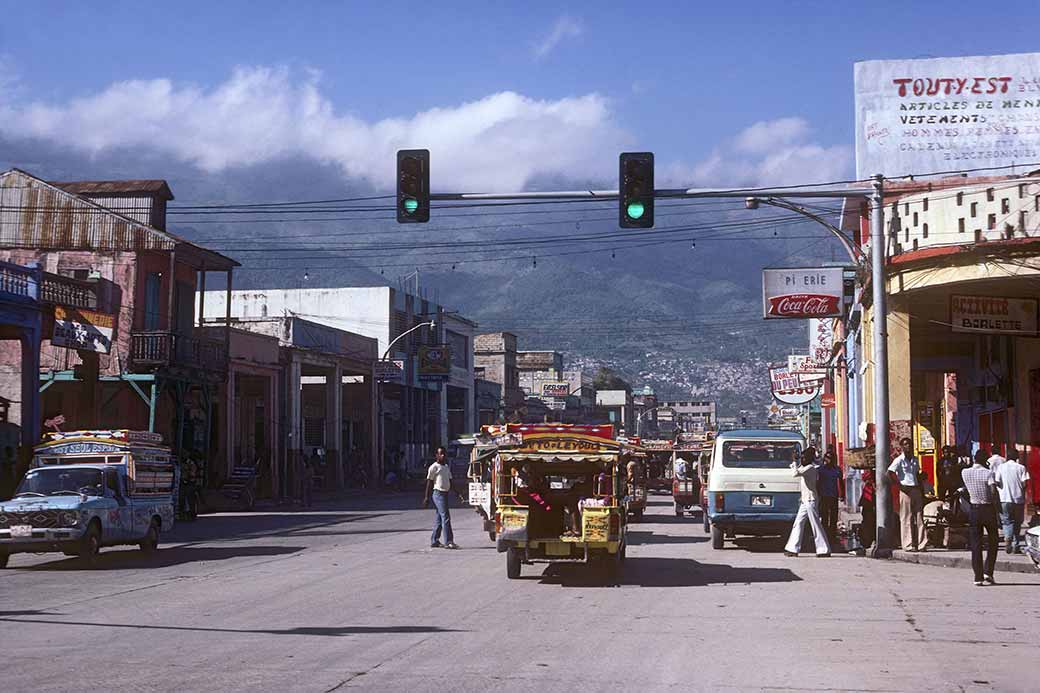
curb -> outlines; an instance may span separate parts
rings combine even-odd
[[[943,567],[967,569],[972,570],[971,555],[953,555],[936,551],[914,552],[908,552],[901,550],[894,550],[892,554],[892,559],[904,562]],[[1037,574],[1037,570],[1027,558],[1025,562],[1005,558],[1001,555],[996,562],[996,571],[1001,572]],[[1003,549],[999,550],[1003,554]]]

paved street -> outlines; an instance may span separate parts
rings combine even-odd
[[[415,510],[416,496],[356,498],[303,513],[266,512],[205,516],[193,524],[180,524],[153,561],[130,549],[106,551],[97,571],[60,556],[16,556],[0,577],[0,615],[4,642],[0,687],[8,691],[58,691],[91,689],[225,691],[325,691],[349,689],[435,691],[750,690],[1036,690],[1040,680],[1038,575],[998,575],[999,586],[974,589],[969,571],[837,556],[830,559],[784,558],[775,542],[756,542],[713,552],[697,519],[674,519],[664,496],[653,497],[646,522],[632,525],[623,586],[605,587],[582,566],[525,566],[523,580],[506,581],[504,559],[480,531],[477,516],[465,509],[454,510],[458,552],[426,549],[432,511]]]

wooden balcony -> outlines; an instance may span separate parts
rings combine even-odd
[[[99,310],[97,282],[86,281],[44,272],[41,285],[39,298],[41,302],[88,310]]]
[[[131,333],[130,357],[133,369],[137,371],[152,371],[163,368],[177,368],[204,372],[224,376],[228,370],[229,356],[226,342],[165,331],[140,331]]]

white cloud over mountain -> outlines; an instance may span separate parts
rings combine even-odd
[[[596,93],[545,101],[506,91],[457,105],[430,109],[411,116],[369,122],[347,112],[339,112],[321,91],[317,74],[299,77],[286,68],[253,67],[236,69],[226,81],[209,90],[164,79],[117,82],[97,93],[57,104],[20,100],[22,89],[0,89],[0,135],[9,138],[35,138],[82,152],[95,153],[134,148],[175,157],[209,171],[260,164],[287,156],[304,156],[337,165],[346,176],[367,179],[380,188],[393,186],[396,149],[428,146],[438,188],[480,191],[522,190],[535,178],[587,180],[602,171],[608,180],[616,169],[616,154],[628,148],[635,139],[617,123],[609,100]],[[765,182],[784,183],[841,178],[852,168],[849,147],[825,147],[812,141],[809,123],[797,117],[756,123],[718,147],[705,162],[659,165],[658,179],[671,185],[741,185]]]

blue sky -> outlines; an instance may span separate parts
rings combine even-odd
[[[0,37],[0,135],[37,138],[88,151],[148,145],[208,169],[259,163],[274,155],[297,151],[338,163],[345,173],[385,181],[383,161],[394,146],[430,144],[458,185],[476,185],[487,180],[478,170],[494,164],[493,149],[507,142],[509,155],[523,161],[516,176],[489,181],[491,187],[507,187],[542,174],[583,178],[611,172],[618,148],[653,150],[674,178],[751,180],[776,171],[781,177],[849,174],[854,133],[852,67],[856,60],[1026,52],[1035,50],[1040,2],[955,3],[951,2],[549,3],[192,3],[21,3],[6,6]],[[760,136],[776,145],[738,144],[756,122]],[[766,161],[779,153],[787,168],[774,170]],[[136,79],[133,89],[117,86]]]

